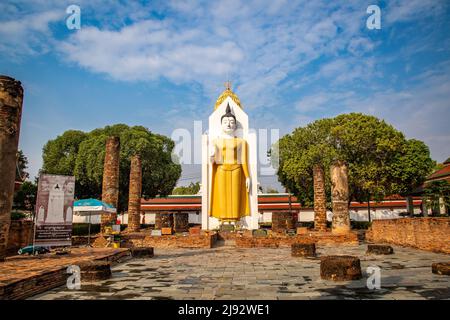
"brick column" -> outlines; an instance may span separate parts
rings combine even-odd
[[[326,231],[327,229],[326,201],[325,183],[324,170],[322,165],[314,165],[313,168],[314,190],[314,227],[316,231]]]
[[[346,164],[342,161],[337,161],[331,166],[331,170],[332,198],[333,215],[332,222],[332,232],[337,234],[348,233],[350,230],[350,221],[348,203],[349,198],[348,179],[348,168]]]
[[[133,232],[138,232],[140,229],[140,209],[141,203],[142,181],[142,164],[141,159],[137,154],[131,158],[131,161],[129,187],[128,217],[128,231]]]
[[[113,206],[117,209],[118,205],[119,187],[119,172],[120,150],[120,141],[119,137],[109,137],[106,142],[106,146],[104,164],[103,178],[102,187],[102,201]],[[111,222],[115,222],[117,218],[117,213],[113,214],[102,214],[101,221],[102,231],[104,226]]]
[[[17,157],[23,98],[23,89],[20,82],[12,78],[5,76],[0,76],[0,261],[5,260],[10,222],[12,205],[13,199]]]

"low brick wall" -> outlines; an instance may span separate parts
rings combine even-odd
[[[332,234],[331,232],[310,232],[306,234],[301,234],[294,236],[282,236],[274,235],[266,237],[255,237],[242,235],[236,237],[235,241],[237,247],[245,248],[260,247],[269,247],[274,248],[286,246],[290,246],[294,243],[314,242],[318,244],[359,244],[358,236],[356,232],[351,232],[347,234],[339,235]]]
[[[51,254],[37,257],[31,256],[20,256],[7,258],[6,262],[2,263],[0,271],[0,300],[5,300],[24,299],[60,286],[65,284],[69,275],[66,268],[70,265],[78,265],[84,262],[101,260],[113,263],[130,258],[130,251],[126,249],[72,249],[70,254],[62,256],[58,256]]]
[[[10,226],[8,240],[7,252],[7,256],[16,255],[19,249],[28,245],[32,244],[33,240],[33,227],[34,225],[32,221],[26,220],[12,220]]]
[[[366,241],[373,242],[387,243],[411,247],[434,252],[450,253],[450,218],[425,218],[409,218],[382,220],[374,220],[371,227],[366,234]]]
[[[124,241],[124,246],[129,247],[143,247],[166,248],[212,248],[217,238],[216,232],[211,234],[189,235],[185,236],[179,235],[173,235],[153,236],[141,234],[129,234],[122,237]]]
[[[72,246],[84,246],[88,244],[88,236],[72,236]],[[99,236],[100,235],[91,235],[90,239],[90,243],[93,244],[95,241]]]

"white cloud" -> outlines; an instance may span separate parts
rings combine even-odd
[[[385,19],[386,19],[387,23],[392,24],[398,22],[410,21],[412,20],[421,21],[423,18],[436,16],[442,13],[442,11],[446,6],[446,1],[434,1],[412,0],[405,1],[401,0],[390,0],[387,4]],[[383,15],[383,9],[382,14]]]
[[[174,82],[193,81],[200,78],[223,75],[241,60],[243,55],[240,49],[231,41],[199,44],[200,39],[205,37],[204,31],[196,29],[176,30],[168,23],[151,20],[146,20],[123,28],[119,31],[101,30],[95,27],[87,27],[72,35],[66,42],[62,42],[59,49],[66,59],[92,71],[107,74],[115,79],[124,81],[145,80],[151,80],[165,77]]]
[[[4,21],[0,22],[0,52],[5,54],[11,57],[27,55],[32,55],[46,52],[51,49],[53,41],[53,36],[49,27],[50,23],[60,20],[63,16],[61,12],[56,10],[52,10],[39,13],[29,14],[20,18],[21,19]]]

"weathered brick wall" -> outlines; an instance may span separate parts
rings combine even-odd
[[[119,175],[120,153],[120,138],[113,136],[107,138],[105,150],[104,166],[102,186],[102,201],[113,206],[117,208],[118,204],[119,190]],[[117,217],[117,213],[110,213],[106,214],[102,214],[101,219],[102,230],[105,225],[106,225],[112,222],[115,223]]]
[[[72,236],[72,246],[83,246],[88,244],[88,236]],[[90,243],[93,244],[99,236],[100,235],[91,235],[90,239]]]
[[[128,216],[128,231],[132,232],[136,232],[140,230],[140,211],[141,203],[142,181],[142,163],[141,159],[139,155],[134,155],[131,159],[130,171],[129,188]]]
[[[89,249],[74,249],[70,255],[60,256],[56,260],[54,256],[46,257],[41,257],[37,259],[34,257],[23,256],[7,258],[7,262],[4,263],[0,272],[0,300],[5,300],[24,299],[60,286],[65,284],[69,275],[66,268],[70,265],[78,265],[83,262],[100,260],[114,263],[123,259],[127,259],[130,255],[129,250],[121,249],[106,249],[93,251]]]
[[[429,251],[438,252],[450,253],[450,218],[402,218],[404,219],[374,220],[371,227],[366,234],[366,239],[371,242],[383,242],[416,248]]]
[[[33,222],[25,220],[19,220],[17,221],[11,221],[8,238],[7,256],[16,255],[18,250],[23,247],[32,244],[33,240]]]
[[[126,241],[126,247],[143,247],[166,248],[212,248],[217,238],[217,234],[213,233],[214,234],[202,234],[194,236],[187,236],[171,235],[157,236],[130,234],[122,238]]]
[[[179,212],[177,213],[175,213],[173,218],[174,222],[174,231],[177,232],[188,232],[189,230],[189,213]]]
[[[286,230],[295,228],[295,220],[292,213],[288,211],[274,211],[272,214],[272,230],[273,232],[284,233]]]
[[[23,89],[20,82],[10,77],[0,75],[0,261],[3,261],[7,252],[8,233],[10,225],[10,218],[13,199],[14,185],[16,170],[16,156],[18,148],[22,111],[23,93]]]
[[[329,232],[310,232],[310,233],[293,236],[288,236],[274,235],[266,237],[256,237],[241,235],[243,236],[236,236],[235,241],[237,247],[245,248],[258,247],[270,247],[274,248],[282,246],[289,246],[293,243],[297,243],[314,242],[318,244],[359,244],[358,236],[356,232],[350,232],[347,234],[333,234]]]
[[[326,231],[327,229],[326,201],[325,183],[324,168],[320,165],[313,165],[314,189],[314,224],[315,230],[320,231]]]
[[[168,228],[169,228],[173,227],[174,221],[173,213],[167,212],[160,212],[155,214],[155,229]]]

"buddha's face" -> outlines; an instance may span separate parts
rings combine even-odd
[[[236,120],[232,117],[224,117],[221,124],[222,126],[222,131],[227,134],[231,134],[235,131],[236,127]]]

